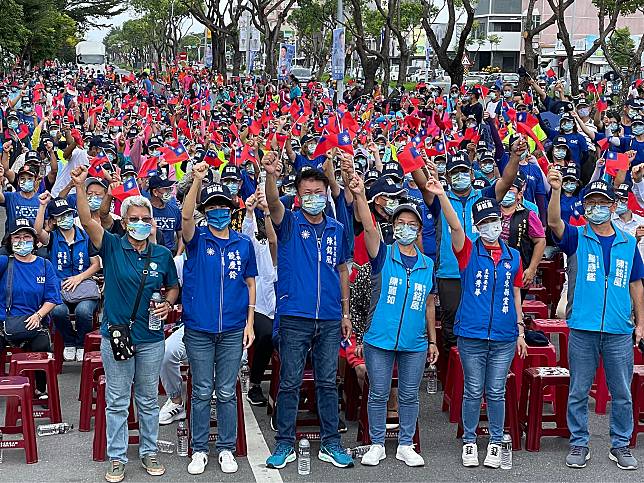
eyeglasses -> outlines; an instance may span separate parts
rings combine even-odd
[[[415,222],[405,223],[400,222],[395,224],[394,228],[398,228],[400,227],[407,226],[412,229],[417,230],[421,227],[420,226],[419,224]]]
[[[586,201],[588,202],[583,202],[584,209],[591,210],[598,206],[604,206],[609,207],[614,203],[611,201]]]
[[[128,219],[127,219],[129,223],[136,223],[140,221],[144,222],[145,223],[150,224],[152,220],[152,217],[128,217]]]
[[[27,234],[23,234],[21,235],[12,235],[11,237],[11,241],[13,242],[32,241],[33,239],[32,235]]]

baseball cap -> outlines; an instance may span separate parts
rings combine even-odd
[[[137,174],[137,171],[133,164],[128,163],[124,165],[121,171],[122,176],[123,175],[128,174]]]
[[[66,213],[75,211],[69,204],[66,198],[54,198],[49,202],[47,207],[48,211],[48,215],[51,217],[57,217],[61,216]]]
[[[380,176],[380,172],[375,169],[369,169],[365,174],[364,182],[367,184],[373,182],[375,182]]]
[[[100,178],[94,177],[88,177],[85,182],[85,187],[87,188],[92,185],[94,184],[98,184],[102,186],[103,188],[107,189],[108,187],[107,182],[104,180]]]
[[[489,151],[486,150],[486,151],[482,153],[479,163],[483,162],[484,161],[490,161],[495,162],[495,157],[493,152]]]
[[[614,190],[615,195],[620,198],[627,198],[631,190],[631,186],[630,185],[626,183],[622,183],[616,188]]]
[[[35,177],[37,177],[39,173],[38,167],[37,167],[30,163],[26,163],[19,169],[17,175],[19,176],[24,173],[30,174],[34,176]]]
[[[446,167],[446,172],[449,172],[457,168],[464,168],[471,169],[471,163],[461,154],[457,154],[453,155],[449,155]]]
[[[484,139],[483,141],[482,139],[477,142],[476,152],[482,152],[487,151],[488,147],[487,148],[487,144]]]
[[[174,185],[174,181],[156,175],[150,177],[148,186],[150,191],[154,189],[170,187]]]
[[[369,189],[368,194],[369,201],[373,201],[377,196],[381,195],[389,197],[394,197],[405,193],[407,191],[403,188],[397,186],[395,182],[389,177],[381,176],[383,177],[379,177]]]
[[[221,174],[221,179],[233,179],[237,180],[241,179],[239,168],[236,166],[228,164],[224,168]]]
[[[395,179],[395,181],[401,181],[404,175],[402,167],[398,162],[389,162],[384,165],[382,175],[391,177]]]
[[[495,199],[483,197],[476,201],[472,207],[473,222],[476,226],[481,222],[489,218],[501,218],[501,212],[500,207],[498,203]]]
[[[290,174],[285,177],[284,178],[282,184],[283,187],[295,185],[296,177],[296,175],[292,174]]]
[[[561,172],[562,176],[562,179],[573,179],[577,181],[579,177],[579,172],[577,167],[575,166],[570,165],[565,167],[564,167]]]
[[[567,149],[568,147],[567,141],[566,137],[562,136],[558,136],[554,138],[553,146],[565,146]]]
[[[523,173],[519,171],[512,184],[512,186],[517,188],[519,191],[522,190],[526,183],[526,177]]]
[[[616,200],[615,199],[615,193],[613,189],[609,184],[602,180],[598,180],[590,183],[584,188],[583,193],[583,199],[591,195],[595,194],[599,194],[607,198],[612,201]]]
[[[422,217],[416,205],[412,203],[404,203],[398,205],[393,211],[391,219],[395,220],[400,213],[405,212],[409,212],[413,214],[417,217],[420,224],[422,225]]]
[[[231,194],[229,190],[226,186],[219,183],[213,183],[202,189],[200,196],[200,206],[203,207],[211,202],[218,201],[229,207],[234,208]]]
[[[36,236],[36,231],[33,227],[30,221],[26,218],[18,218],[12,222],[9,226],[9,230],[8,231],[9,235],[13,235],[17,233],[22,230],[29,231],[32,235]]]

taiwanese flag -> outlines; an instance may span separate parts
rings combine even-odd
[[[583,226],[587,224],[587,222],[583,215],[576,216],[572,213],[569,218],[568,223],[571,226],[577,227],[579,226]]]
[[[328,133],[336,134],[340,132],[340,129],[336,116],[330,116],[324,119],[323,128],[327,130]]]
[[[204,161],[209,165],[218,168],[223,162],[219,157],[217,152],[209,149],[204,154],[203,161]]]
[[[480,91],[481,93],[484,98],[488,96],[489,90],[486,86],[478,84],[477,84],[472,87],[475,89],[481,90]]]
[[[606,99],[603,97],[599,97],[596,103],[596,107],[598,111],[600,113],[607,110],[608,106]]]
[[[210,111],[211,109],[210,103],[209,103],[208,99],[205,98],[201,100],[201,104],[200,104],[202,112],[203,111]]]
[[[549,68],[546,72],[546,76],[551,79],[556,78],[556,73],[553,68]]]
[[[644,216],[644,207],[641,206],[632,192],[629,192],[628,196],[627,207],[629,210],[636,214],[640,216]]]
[[[335,145],[337,147],[341,150],[351,155],[355,154],[354,153],[353,146],[351,136],[348,130],[345,130],[340,133],[334,135],[330,137],[330,138]]]
[[[293,135],[299,137],[302,135],[302,131],[304,126],[307,122],[308,121],[308,117],[309,116],[306,115],[302,116],[296,121],[291,130]]]
[[[398,160],[402,167],[405,174],[421,168],[424,166],[424,161],[420,153],[412,143],[408,143],[398,155]]]
[[[88,170],[88,174],[93,177],[102,177],[103,173],[103,167],[102,169],[103,164],[108,163],[109,160],[104,150],[101,150],[98,155],[93,158],[90,163]]]
[[[242,150],[240,154],[236,158],[234,164],[239,166],[243,164],[248,161],[252,162],[257,166],[258,162],[255,150],[249,147],[249,145],[245,145]]]
[[[170,147],[165,147],[159,148],[162,154],[165,161],[169,164],[176,164],[188,160],[189,156],[187,151],[182,143],[178,143],[178,146],[174,148]]]
[[[422,123],[422,119],[416,116],[410,115],[409,115],[404,118],[404,123],[412,129],[417,130],[419,129]]]
[[[596,143],[599,147],[602,152],[607,150],[607,149],[609,146],[609,142],[608,138],[604,138],[602,139],[596,142]]]
[[[122,202],[127,198],[131,196],[136,196],[141,194],[137,183],[135,178],[131,177],[123,184],[118,186],[112,190],[112,196]]]
[[[330,136],[320,136],[319,140],[313,155],[314,158],[320,155],[324,155],[324,154],[335,146]]]
[[[535,143],[539,149],[543,151],[543,147],[538,135],[534,130],[539,128],[539,120],[533,115],[529,113],[524,111],[525,112],[518,112],[516,116],[516,122],[517,132],[524,134],[531,138]]]
[[[113,118],[108,121],[108,126],[111,127],[118,127],[123,126],[123,121],[118,119],[119,118]]]
[[[138,174],[139,178],[146,178],[153,175],[157,174],[158,166],[158,156],[148,156],[147,158],[139,170]]]
[[[605,158],[606,164],[605,162],[606,171],[610,176],[615,176],[619,170],[627,170],[630,163],[628,157],[625,153],[619,153],[612,151],[606,152]]]
[[[587,92],[595,94],[597,93],[597,87],[595,83],[591,82],[589,82],[586,87]]]
[[[353,117],[349,111],[344,113],[342,120],[342,125],[344,129],[355,135],[360,128],[359,124]]]
[[[261,123],[254,119],[253,120],[250,125],[248,131],[249,133],[255,136],[259,135],[261,128]]]
[[[428,156],[432,156],[443,155],[445,154],[445,144],[441,141],[434,146],[426,149],[426,152]]]
[[[528,106],[533,104],[533,96],[526,92],[523,95],[523,103],[527,105]]]
[[[480,135],[477,129],[475,128],[467,128],[462,139],[460,140],[467,140],[475,144],[480,140]]]
[[[104,108],[104,105],[100,104],[102,105],[99,105],[90,109],[88,113],[90,117],[94,115],[102,112]]]

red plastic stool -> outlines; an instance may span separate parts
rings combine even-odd
[[[523,371],[528,368],[541,366],[544,367],[556,367],[556,351],[554,346],[549,342],[548,346],[528,346],[528,352],[526,358],[522,360],[516,353],[511,366],[511,371],[517,374],[523,374]],[[521,393],[522,381],[518,380],[516,385],[517,393],[517,397],[519,397]],[[548,393],[547,401],[552,402],[553,400],[552,395]]]
[[[537,286],[531,286],[527,289],[528,291],[527,295],[534,297],[534,300],[539,301],[547,305],[549,302],[549,297],[548,292],[546,287],[542,285]]]
[[[533,319],[532,329],[536,330],[540,330],[544,332],[549,339],[551,339],[552,334],[557,334],[559,350],[559,359],[556,365],[560,367],[564,367],[568,368],[568,347],[569,329],[565,320],[561,319]]]
[[[32,389],[28,378],[23,376],[5,376],[0,378],[0,396],[8,398],[7,404],[13,399],[18,399],[21,413],[29,415],[21,419],[21,425],[9,425],[6,421],[4,426],[0,426],[0,429],[3,434],[22,434],[22,440],[6,440],[0,441],[0,448],[7,449],[12,449],[21,448],[25,450],[26,464],[38,463],[38,455],[35,430],[35,425],[33,417],[32,398]]]
[[[570,381],[569,369],[557,367],[532,367],[524,371],[519,413],[523,427],[526,433],[526,451],[540,451],[540,441],[543,436],[553,436],[570,437],[570,432],[567,425],[566,414]],[[555,395],[554,415],[543,415],[544,391],[545,387],[553,387]],[[543,428],[543,422],[552,422],[556,424],[555,428]]]
[[[102,336],[99,329],[86,334],[84,340],[84,353],[95,351],[100,351]]]
[[[633,411],[633,430],[630,442],[630,447],[635,447],[637,443],[637,437],[639,433],[644,432],[644,423],[641,422],[641,415],[644,411],[644,365],[635,365],[631,384],[631,388]]]
[[[0,350],[0,377],[9,375],[6,370],[6,366],[9,362],[12,354],[17,354],[29,352],[20,348],[12,347],[6,347],[4,350]]]
[[[84,354],[83,363],[81,371],[80,396],[80,409],[79,424],[78,428],[80,432],[86,432],[90,431],[91,425],[91,417],[97,415],[99,409],[94,409],[94,405],[98,405],[97,398],[94,393],[99,376],[104,373],[101,355],[101,353],[96,351],[92,351]]]
[[[93,443],[93,461],[105,461],[106,457],[107,444],[106,439],[106,395],[105,397],[106,384],[105,375],[100,375],[97,382],[97,389],[96,406],[94,432]]]
[[[40,371],[45,372],[48,398],[46,399],[47,409],[41,409],[33,412],[33,418],[48,418],[51,423],[58,423],[62,422],[62,415],[58,382],[56,368],[56,361],[50,357],[49,353],[35,352],[13,354],[10,363],[10,376],[18,376],[25,375],[29,377],[33,376],[33,372]],[[13,399],[7,402],[6,415],[6,424],[10,426],[14,426],[17,420],[22,418],[23,415],[19,413],[17,401]],[[33,399],[32,404],[41,404],[45,401]]]
[[[443,396],[442,411],[449,411],[449,419],[450,423],[459,423],[461,416],[462,398],[464,382],[463,370],[458,349],[455,345],[450,350],[447,373]]]
[[[522,306],[522,310],[524,315],[531,314],[535,315],[535,318],[539,318],[544,319],[548,318],[548,306],[544,303],[538,300],[524,300]]]

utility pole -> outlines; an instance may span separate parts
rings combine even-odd
[[[342,23],[343,19],[343,0],[337,0],[337,10],[336,14],[337,18],[337,27],[339,28],[343,27]],[[337,89],[337,96],[338,104],[341,100],[343,95],[344,89],[344,83],[343,78],[337,81],[336,91]]]

